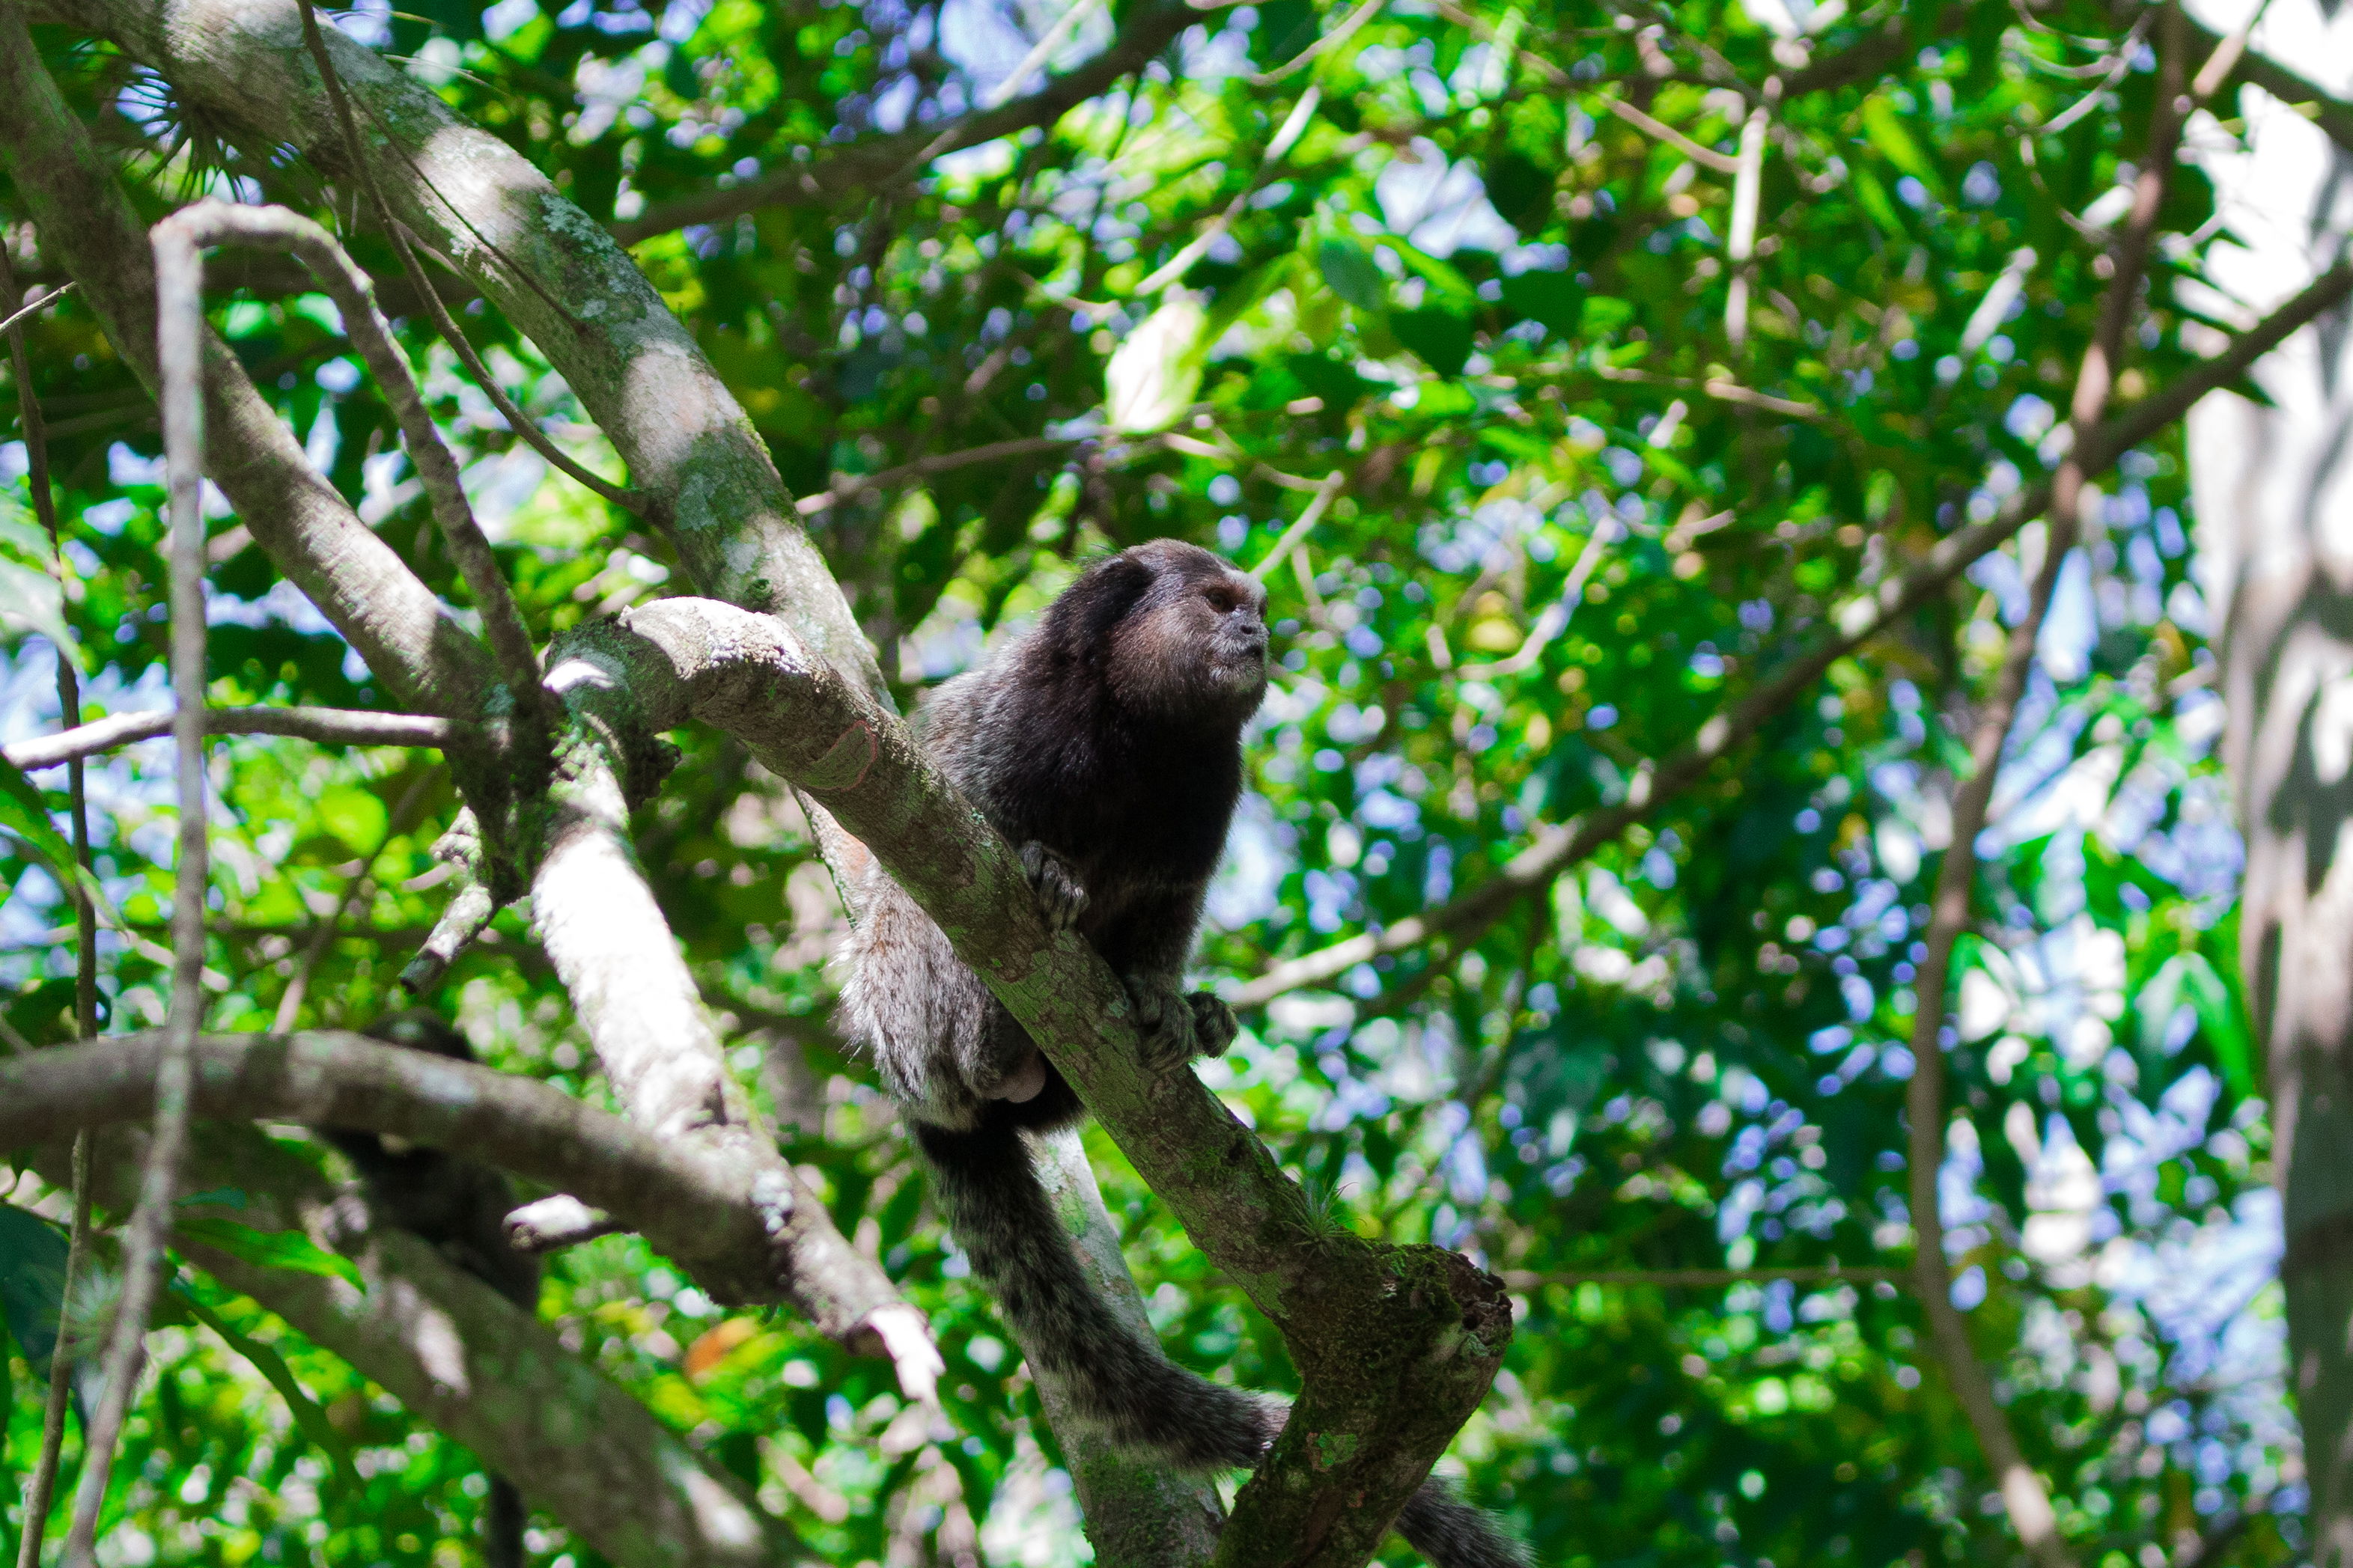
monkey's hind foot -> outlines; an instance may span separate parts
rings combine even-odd
[[[1186,993],[1145,979],[1129,976],[1124,982],[1135,1012],[1140,1038],[1140,1060],[1149,1072],[1163,1073],[1176,1071],[1199,1056],[1220,1056],[1230,1045],[1239,1028],[1231,1010],[1224,1002],[1208,992]]]
[[[1232,1008],[1214,994],[1206,990],[1189,994],[1187,999],[1192,1012],[1199,1055],[1214,1058],[1223,1056],[1239,1033],[1239,1024]]]
[[[1026,842],[1019,850],[1019,860],[1050,929],[1057,931],[1073,928],[1083,912],[1089,898],[1066,862],[1038,840]]]

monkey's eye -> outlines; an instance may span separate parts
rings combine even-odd
[[[1230,584],[1220,582],[1205,585],[1202,595],[1214,610],[1220,615],[1231,613],[1240,604],[1240,595]]]

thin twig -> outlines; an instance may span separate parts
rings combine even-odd
[[[1268,553],[1249,574],[1253,579],[1263,582],[1313,531],[1342,487],[1345,474],[1335,468],[1315,489],[1315,492],[1300,517],[1285,531]],[[1312,584],[1307,591],[1311,598],[1314,597]]]
[[[1050,25],[1012,72],[980,98],[982,110],[996,110],[1010,100],[1032,74],[1041,68],[1094,8],[1099,0],[1072,0],[1062,14]]]
[[[417,163],[406,142],[393,131],[373,103],[364,97],[357,100],[385,144],[399,155],[423,191],[429,192],[483,247],[544,303],[558,319],[577,329],[580,324],[576,316],[543,284],[536,276],[513,259],[474,223],[461,206],[444,194]],[[301,0],[306,46],[322,75],[322,87],[336,114],[347,158],[380,217],[388,221],[390,209],[373,181],[373,164],[361,142],[350,110],[353,97],[345,92],[340,75],[333,68],[311,0]]]
[[[1311,81],[1271,138],[1250,182],[1213,220],[1165,263],[1135,285],[1132,292],[1136,298],[1146,298],[1178,281],[1231,226],[1306,131],[1322,99],[1321,82]]]
[[[104,1388],[88,1427],[65,1557],[69,1568],[94,1568],[95,1536],[125,1415],[142,1368],[144,1336],[159,1287],[158,1274],[187,1135],[195,1047],[204,1014],[203,973],[208,857],[203,712],[206,703],[205,539],[200,491],[204,453],[202,250],[198,219],[176,214],[153,230],[162,409],[169,485],[171,633],[179,824],[173,902],[173,982],[167,1034],[156,1071],[154,1118],[139,1195],[124,1239],[121,1294],[103,1364]]]
[[[1304,68],[1318,58],[1337,48],[1370,20],[1387,4],[1388,0],[1364,0],[1363,4],[1331,32],[1321,36],[1293,58],[1272,69],[1248,79],[1253,87],[1273,86]]]
[[[1766,394],[1722,377],[1683,377],[1598,363],[1589,368],[1599,379],[1694,391],[1721,401],[1747,405],[1796,417],[1820,421],[1828,417],[1820,405]]]
[[[651,519],[658,509],[652,497],[603,479],[565,453],[505,392],[449,311],[415,253],[423,244],[404,224],[391,218],[387,227],[410,281],[443,339],[448,343],[512,431],[560,471],[601,498],[643,519]]]
[[[72,1214],[67,1261],[60,1289],[58,1330],[51,1347],[51,1363],[44,1409],[41,1448],[33,1475],[28,1478],[17,1561],[18,1568],[37,1568],[47,1520],[53,1503],[72,1380],[73,1357],[66,1334],[74,1300],[87,1267],[92,1202],[91,1155],[92,1132],[83,1129],[76,1133],[71,1153]]]
[[[11,313],[0,321],[0,331],[13,333],[22,322],[56,302],[76,287],[78,280],[70,280],[22,304],[12,304],[23,298],[11,277],[7,285],[7,296],[12,302]]]
[[[1566,630],[1607,545],[1624,533],[1623,525],[1613,518],[1599,519],[1579,554],[1557,599],[1545,609],[1521,647],[1505,658],[1492,663],[1461,667],[1460,673],[1464,679],[1493,680],[1522,672],[1535,663],[1546,648]]]
[[[415,253],[414,235],[395,217],[375,180],[351,110],[351,100],[333,65],[310,0],[302,0],[301,10],[305,41],[337,121],[347,158],[377,218],[390,238],[406,274],[434,322],[512,430],[560,470],[597,495],[643,518],[654,510],[650,499],[597,477],[566,455],[506,395],[445,306]],[[467,226],[504,262],[504,255],[468,222]],[[411,166],[427,188],[433,188],[411,160]],[[545,299],[529,274],[521,274]]]
[[[804,518],[817,514],[860,495],[874,493],[903,480],[1015,457],[1069,449],[1080,444],[1072,439],[1050,437],[1021,437],[919,458],[877,473],[846,477],[827,489],[803,497],[795,505]]]
[[[1905,1284],[1913,1279],[1913,1270],[1899,1268],[1831,1266],[1735,1268],[1715,1268],[1546,1271],[1504,1270],[1500,1274],[1510,1289],[1525,1291],[1546,1286],[1575,1286],[1587,1283],[1667,1288],[1712,1288],[1745,1283],[1838,1284]]]
[[[72,1215],[45,1405],[40,1450],[27,1483],[21,1521],[18,1568],[37,1568],[58,1475],[73,1361],[66,1338],[67,1320],[87,1262],[92,1198],[90,1132],[78,1131],[71,1154]],[[47,458],[45,425],[34,385],[31,357],[22,322],[66,291],[60,288],[26,305],[5,243],[0,241],[0,304],[10,310],[5,324],[16,387],[20,426],[27,458],[27,482],[34,510],[51,544],[55,572],[61,589],[66,579],[59,523]],[[88,888],[69,877],[64,889],[74,911],[77,1039],[89,1040],[97,1035],[96,910]],[[84,769],[76,762],[68,775],[72,843],[75,863],[86,874],[93,869]],[[79,723],[80,705],[75,648],[61,644],[55,651],[61,722],[69,728]]]
[[[1601,106],[1634,128],[1681,151],[1690,159],[1721,174],[1737,174],[1740,159],[1705,146],[1620,98],[1599,97]],[[1553,61],[1525,47],[1514,48],[1520,62],[1536,72],[1556,89],[1583,94],[1587,89]],[[1437,0],[1437,11],[1450,21],[1492,45],[1498,41],[1494,28],[1448,0]]]
[[[203,722],[207,735],[273,734],[305,739],[327,744],[405,746],[446,748],[456,728],[448,721],[427,716],[293,706],[205,710]],[[17,742],[0,752],[18,770],[31,772],[74,762],[109,750],[171,733],[174,717],[168,710],[117,714],[52,735]]]

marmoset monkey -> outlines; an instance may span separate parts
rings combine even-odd
[[[505,1176],[493,1168],[443,1151],[417,1147],[398,1139],[351,1129],[321,1129],[323,1135],[350,1160],[364,1184],[370,1205],[380,1220],[418,1236],[455,1264],[529,1313],[537,1311],[540,1259],[513,1247],[505,1237],[502,1222],[515,1203]],[[505,1479],[492,1474],[485,1509],[483,1554],[488,1568],[522,1568],[527,1512],[516,1489]],[[466,1037],[429,1010],[418,1008],[385,1016],[364,1031],[375,1039],[462,1061],[475,1060]]]
[[[1265,695],[1268,644],[1262,587],[1199,547],[1158,540],[1093,563],[987,666],[941,686],[916,719],[923,746],[949,778],[1016,847],[1050,923],[1080,931],[1122,979],[1136,1009],[1147,1068],[1169,1072],[1229,1046],[1237,1028],[1230,1009],[1209,994],[1185,994],[1181,979],[1243,781],[1240,735]],[[865,869],[840,1015],[844,1035],[869,1047],[934,1174],[954,1233],[1030,1352],[1071,1383],[1082,1412],[1121,1448],[1190,1469],[1255,1466],[1285,1419],[1280,1402],[1213,1384],[1178,1367],[1118,1320],[1082,1272],[1019,1136],[1068,1125],[1084,1113],[1073,1090],[909,896],[873,863]],[[1398,1532],[1440,1568],[1517,1568],[1525,1560],[1485,1519],[1432,1479],[1398,1516]]]

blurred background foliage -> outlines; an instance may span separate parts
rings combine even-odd
[[[617,226],[760,429],[910,703],[1018,623],[1093,553],[1162,534],[1208,543],[1250,566],[1298,520],[1328,473],[1334,500],[1269,581],[1280,664],[1200,965],[1212,984],[1478,889],[1550,826],[1631,782],[1888,574],[2057,462],[2053,432],[2103,288],[2105,226],[2146,137],[2155,75],[2145,11],[1957,0],[1944,6],[1280,0],[1167,18],[1145,0],[415,0],[340,17]],[[1513,1282],[1521,1318],[1495,1394],[1454,1446],[1477,1498],[1551,1564],[1999,1561],[2013,1549],[1907,1294],[1868,1272],[1839,1279],[1642,1278],[1660,1270],[1887,1269],[1910,1259],[1901,1110],[1927,889],[1947,836],[1953,770],[2006,624],[2022,611],[2036,534],[1841,661],[1735,762],[1572,870],[1464,934],[1350,970],[1249,1015],[1234,1052],[1202,1069],[1344,1225],[1466,1249]],[[1951,1034],[1956,1121],[1942,1186],[1979,1352],[2069,1537],[2100,1568],[2162,1568],[2184,1537],[2249,1514],[2237,1561],[2284,1563],[2297,1552],[2301,1470],[2282,1385],[2262,1087],[2238,999],[2232,908],[2239,855],[2212,752],[2219,707],[2178,435],[2131,453],[2066,571],[1996,805]],[[639,822],[639,845],[747,1083],[790,1131],[846,1232],[934,1315],[956,1437],[900,1424],[888,1372],[790,1321],[726,1315],[627,1237],[553,1260],[541,1303],[570,1343],[752,1484],[832,1562],[1060,1563],[1086,1558],[1056,1444],[984,1298],[945,1241],[868,1065],[826,1023],[843,924],[803,823],[778,783],[706,733]],[[191,1268],[117,1472],[115,1562],[450,1562],[485,1490],[471,1460],[334,1359]],[[437,911],[429,846],[456,807],[431,757],[242,739],[215,745],[214,1027],[353,1024],[395,1003],[392,979]],[[68,525],[61,565],[29,523],[22,445],[0,446],[8,577],[35,604],[51,572],[100,710],[164,706],[160,439],[152,405],[69,297],[29,328]],[[422,320],[379,237],[356,233],[541,638],[660,593],[674,562],[662,540],[545,468]],[[326,307],[246,258],[215,266],[215,321],[362,516],[455,605],[464,598],[380,400]],[[284,150],[181,110],[169,85],[105,45],[44,32],[48,62],[153,216],[195,193],[350,214]],[[213,689],[217,701],[383,705],[364,668],[225,515],[214,523]],[[116,1030],[158,1023],[171,888],[168,749],[135,747],[92,771],[100,872],[124,928],[107,932],[101,989]],[[1095,1136],[1090,1142],[1172,1354],[1222,1379],[1290,1385],[1281,1343]],[[439,998],[492,1064],[599,1100],[584,1040],[512,910]],[[2177,179],[2119,397],[2130,403],[2212,348],[2215,215],[2194,168]],[[11,840],[0,862],[0,1008],[11,1049],[62,1037],[70,1005],[70,921],[55,887]],[[1038,87],[1011,75],[1060,19],[1056,69],[1129,28],[1176,40],[1101,95],[1049,123],[926,163],[937,127]],[[534,348],[475,300],[459,317],[519,403],[586,462],[617,470]],[[1733,175],[1749,112],[1778,92],[1741,332],[1729,334]],[[18,615],[0,731],[54,724],[51,642]],[[13,1521],[37,1441],[37,1363],[19,1342],[4,1464]],[[535,1561],[586,1564],[557,1521],[539,1519]],[[15,1203],[62,1214],[58,1194],[16,1173]]]

